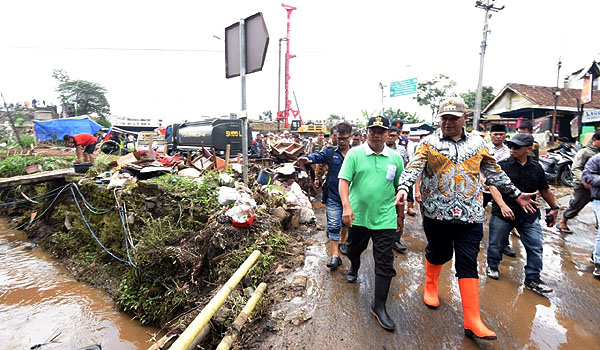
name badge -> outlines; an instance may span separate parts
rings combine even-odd
[[[395,165],[389,164],[387,166],[386,180],[393,181],[395,177],[397,167]]]

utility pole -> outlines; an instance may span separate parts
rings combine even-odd
[[[480,61],[479,76],[477,89],[476,96],[475,108],[473,120],[473,130],[478,130],[479,126],[479,120],[481,112],[482,92],[482,84],[484,61],[485,54],[487,43],[487,36],[489,32],[488,25],[488,21],[491,16],[490,11],[495,12],[502,10],[505,6],[499,8],[494,6],[494,0],[478,0],[475,7],[480,8],[485,10],[485,15],[483,33],[483,39],[481,44]]]
[[[384,114],[384,90],[387,85],[384,85],[380,82],[379,81],[379,86],[381,90],[381,116],[385,115]]]
[[[556,122],[557,114],[557,105],[558,99],[560,95],[559,86],[559,81],[560,71],[562,63],[560,57],[557,66],[557,79],[556,86],[553,92],[554,102],[554,107],[552,120],[551,141],[553,144],[555,141]]]

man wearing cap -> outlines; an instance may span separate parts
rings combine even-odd
[[[502,258],[502,250],[510,232],[515,227],[527,252],[527,263],[525,267],[525,277],[524,286],[538,293],[548,293],[553,291],[539,278],[542,269],[543,235],[539,221],[540,211],[534,203],[535,213],[525,212],[515,200],[506,194],[501,194],[494,186],[490,186],[490,191],[494,199],[489,225],[489,243],[487,253],[487,264],[486,273],[488,277],[498,280],[499,276],[499,264]],[[547,216],[552,220],[547,226],[552,226],[556,221],[558,209],[554,195],[549,188],[543,168],[528,156],[534,142],[533,136],[526,133],[517,133],[507,144],[510,149],[510,157],[497,163],[520,191],[531,193],[538,191],[547,203],[551,206],[551,210]]]
[[[373,256],[375,264],[375,274],[374,295],[371,311],[383,328],[389,331],[395,330],[395,324],[388,314],[385,306],[391,281],[396,274],[393,264],[394,256],[392,249],[398,227],[403,228],[403,207],[395,206],[395,195],[399,177],[403,170],[403,161],[398,153],[390,151],[385,144],[388,137],[389,120],[381,116],[369,118],[367,126],[367,142],[361,146],[351,148],[346,157],[339,174],[339,191],[343,208],[342,221],[350,227],[348,239],[348,257],[351,263],[347,278],[349,284],[357,281],[361,254],[368,247],[369,239],[373,241]]]
[[[518,132],[520,133],[524,133],[533,134],[533,125],[532,121],[528,120],[522,120],[520,124],[519,123]],[[528,155],[535,161],[539,161],[539,143],[536,142],[538,141],[534,141],[532,148]]]
[[[408,188],[422,175],[420,190],[422,201],[423,228],[428,241],[425,252],[426,280],[424,290],[424,303],[431,308],[437,308],[440,304],[438,294],[438,281],[443,264],[451,260],[455,255],[455,268],[461,296],[464,315],[464,332],[468,336],[484,339],[497,339],[496,334],[484,325],[480,317],[477,260],[486,215],[482,205],[482,186],[479,174],[480,170],[486,178],[486,183],[497,187],[500,191],[510,194],[526,211],[534,212],[531,202],[532,194],[524,194],[512,184],[509,177],[498,167],[481,137],[467,134],[463,128],[466,118],[466,106],[460,99],[451,99],[443,102],[439,107],[440,129],[420,142],[414,157],[400,177],[396,203],[400,205],[405,204]]]

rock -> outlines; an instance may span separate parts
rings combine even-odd
[[[283,272],[287,271],[287,267],[286,269],[283,265],[279,264],[275,271],[275,275],[278,275]]]
[[[287,216],[288,215],[285,209],[281,207],[276,207],[271,213],[281,221],[285,219]]]
[[[295,289],[300,290],[304,290],[306,287],[307,280],[307,276],[299,275],[294,278],[292,282],[292,288]]]

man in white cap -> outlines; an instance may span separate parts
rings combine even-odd
[[[479,175],[480,170],[487,179],[486,183],[494,186],[502,192],[507,193],[527,212],[534,212],[531,199],[534,194],[525,194],[512,184],[509,177],[498,167],[481,137],[467,134],[463,127],[466,120],[466,106],[461,100],[451,99],[443,102],[439,108],[440,128],[433,134],[424,139],[419,145],[414,156],[400,177],[396,204],[403,205],[406,201],[408,188],[422,175],[421,183],[423,226],[428,243],[425,251],[426,279],[424,291],[424,303],[431,308],[437,308],[440,303],[438,295],[438,281],[443,264],[455,257],[455,268],[461,296],[464,315],[464,331],[467,336],[483,339],[493,340],[497,338],[496,333],[486,327],[480,317],[477,259],[483,234],[483,223],[487,217],[482,205],[482,186]]]

